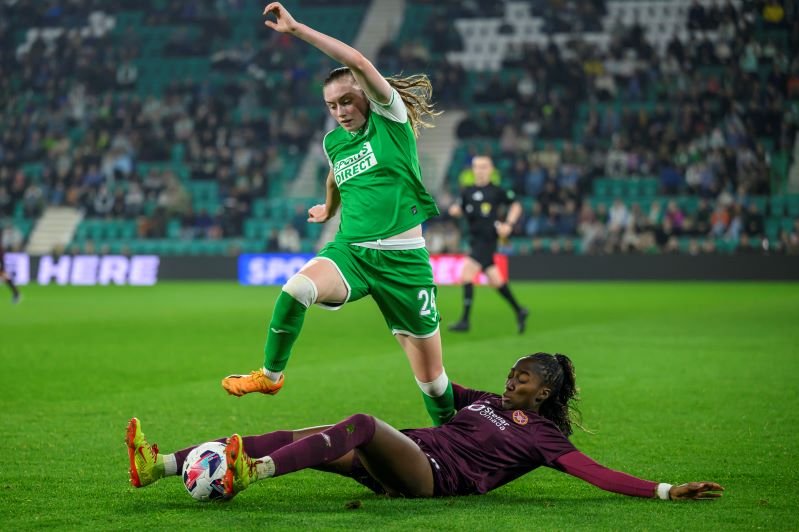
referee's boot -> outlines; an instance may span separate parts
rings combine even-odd
[[[529,315],[529,309],[522,307],[517,314],[517,318],[518,334],[524,334],[526,327],[526,322]]]
[[[463,319],[450,325],[448,330],[455,332],[468,332],[470,328],[470,325],[468,321]]]

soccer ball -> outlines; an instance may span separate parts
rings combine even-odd
[[[182,473],[184,484],[189,494],[195,499],[199,501],[219,500],[224,498],[223,478],[227,468],[225,453],[225,445],[219,442],[209,442],[200,445],[193,449],[185,460]]]

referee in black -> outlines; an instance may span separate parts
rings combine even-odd
[[[6,272],[4,262],[4,255],[3,236],[4,228],[2,224],[0,224],[0,280],[4,281],[8,285],[12,292],[12,303],[18,303],[20,299],[20,294],[18,289],[11,278],[11,276]]]
[[[508,284],[495,264],[493,257],[497,250],[498,239],[508,237],[522,213],[522,206],[515,198],[515,194],[489,182],[494,169],[493,160],[489,156],[481,155],[473,157],[472,166],[476,185],[464,188],[459,201],[450,207],[449,214],[454,217],[463,216],[467,222],[471,251],[462,271],[460,282],[464,289],[463,312],[461,320],[449,326],[450,331],[465,332],[471,327],[469,321],[474,292],[473,279],[480,271],[485,272],[489,282],[512,307],[516,315],[517,327],[520,334],[524,332],[529,311],[517,302],[511,292]],[[499,220],[505,211],[504,221]]]

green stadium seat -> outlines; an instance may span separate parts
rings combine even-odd
[[[757,205],[758,209],[760,213],[766,213],[769,199],[767,196],[749,196],[745,202],[746,206],[753,205],[751,204]]]
[[[252,207],[252,216],[258,218],[262,218],[266,217],[268,208],[266,200],[258,199],[253,202]]]
[[[171,219],[167,225],[167,237],[173,239],[180,238],[181,234],[181,221],[177,219]]]
[[[628,199],[634,200],[643,195],[641,180],[638,178],[630,178],[626,183],[625,197]]]
[[[770,217],[765,220],[765,231],[766,235],[769,240],[774,240],[778,238],[781,227],[781,220],[778,218]]]
[[[129,220],[131,221],[124,221],[122,225],[120,230],[120,234],[119,238],[124,239],[131,239],[136,237],[137,231],[137,226],[135,221]]]
[[[610,184],[608,178],[598,178],[594,180],[594,195],[598,197],[606,197],[610,195]]]
[[[783,216],[786,210],[786,199],[782,196],[771,196],[769,204],[769,214],[774,217],[779,217]]]
[[[696,212],[698,208],[699,198],[694,196],[682,196],[677,199],[678,205],[685,215],[693,214]]]
[[[641,180],[641,196],[646,197],[653,197],[657,195],[659,186],[658,178],[646,178]]]
[[[795,217],[799,217],[799,195],[789,195],[785,197],[785,202],[786,208],[785,212],[788,216]]]
[[[626,184],[623,180],[619,179],[610,179],[610,196],[614,198],[626,196]]]

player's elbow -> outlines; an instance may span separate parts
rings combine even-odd
[[[356,50],[353,53],[350,64],[347,65],[353,73],[359,74],[363,74],[367,72],[371,69],[375,69],[372,63],[362,54]]]

